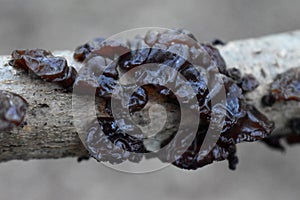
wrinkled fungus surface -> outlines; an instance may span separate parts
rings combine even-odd
[[[251,74],[246,74],[243,76],[239,69],[235,68],[231,68],[227,70],[226,71],[226,75],[233,79],[238,86],[242,89],[243,93],[251,92],[252,91],[256,89],[259,85],[259,83],[255,77]]]
[[[75,68],[68,66],[67,61],[65,58],[53,56],[51,52],[45,50],[39,49],[35,49],[33,50],[16,50],[12,52],[12,58],[9,63],[12,67],[19,68],[31,72],[39,77],[44,80],[50,82],[54,82],[58,83],[62,86],[67,89],[71,89],[77,75]]]
[[[23,121],[25,117],[27,108],[28,108],[28,104],[25,99],[18,95],[7,91],[0,90],[0,131],[4,131],[9,130],[15,127],[20,125]]]
[[[105,39],[103,38],[97,38],[87,43],[76,48],[76,49],[73,56],[75,60],[79,62],[83,62],[90,53],[96,49],[98,49],[101,44]]]
[[[93,157],[100,161],[107,161],[113,164],[120,163],[128,159],[133,162],[139,162],[142,157],[141,153],[145,153],[146,151],[144,147],[142,139],[138,135],[135,137],[126,133],[121,129],[117,126],[116,122],[112,119],[103,119],[103,118],[96,121],[90,126],[87,137],[86,141],[89,145],[89,151]]]
[[[296,67],[298,68],[293,68],[281,74],[277,75],[270,87],[270,93],[263,97],[262,101],[263,101],[264,105],[268,105],[272,106],[276,101],[289,101],[291,100],[296,101],[300,101],[300,67]],[[272,101],[272,103],[269,102]]]
[[[296,67],[298,68],[293,68],[283,73],[276,76],[273,82],[270,87],[270,92],[262,97],[262,105],[272,107],[276,102],[283,102],[287,103],[290,101],[300,101],[300,67]],[[290,145],[300,143],[300,118],[291,118],[286,125],[288,130],[289,128],[291,133],[282,135],[281,134],[269,137],[263,140],[265,144],[266,144],[272,148],[284,151],[285,147],[282,145],[282,141],[286,141],[286,143]]]
[[[75,81],[76,87],[81,87],[83,91],[95,89],[97,97],[106,101],[108,113],[112,112],[110,106],[113,90],[117,88],[120,94],[127,93],[124,91],[134,88],[132,84],[124,84],[123,87],[118,88],[121,76],[126,73],[131,74],[131,78],[141,86],[134,89],[132,95],[125,95],[126,103],[121,98],[117,100],[122,107],[129,109],[130,115],[134,115],[147,107],[147,103],[161,99],[180,110],[180,105],[191,113],[182,121],[183,127],[180,131],[180,137],[176,137],[177,130],[160,141],[161,148],[165,147],[162,154],[156,155],[163,162],[172,162],[175,166],[185,169],[196,169],[216,161],[229,160],[229,169],[235,169],[238,162],[236,154],[236,143],[251,142],[265,138],[273,131],[274,124],[270,121],[254,107],[248,104],[243,94],[256,88],[258,84],[251,74],[243,78],[238,70],[227,70],[225,63],[218,50],[211,45],[198,43],[190,32],[183,30],[172,30],[164,32],[149,31],[144,37],[140,36],[133,40],[123,43],[116,41],[103,42],[102,40],[86,44],[76,49],[74,56],[79,62],[84,60],[85,68]],[[89,127],[86,138],[86,145],[91,155],[99,161],[107,161],[113,163],[120,163],[126,160],[137,162],[141,159],[143,153],[150,153],[145,146],[145,137],[141,130],[128,124],[125,117],[118,124],[111,114],[108,118],[99,118],[97,122],[93,122]],[[200,150],[209,128],[210,123],[221,127],[221,133],[215,133],[219,138],[213,149],[204,149],[205,154]],[[191,135],[190,126],[194,123],[193,116],[200,116],[197,132],[185,149],[182,147]],[[225,90],[225,107],[220,103],[212,104],[212,98],[220,96],[222,85]],[[184,77],[185,81],[178,81],[176,73],[168,73],[168,67],[173,69]],[[139,74],[131,71],[138,67],[144,67],[144,72]],[[151,70],[146,67],[154,63],[160,67],[155,70]],[[225,114],[225,121],[219,122],[217,116]],[[186,84],[193,89],[194,95],[187,91]],[[197,103],[190,106],[193,97],[197,98]],[[174,86],[172,91],[164,85]],[[212,110],[218,115],[212,116]],[[153,84],[146,86],[149,81]],[[123,127],[117,127],[120,123]]]

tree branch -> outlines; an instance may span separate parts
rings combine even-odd
[[[79,138],[73,125],[72,108],[72,94],[66,92],[57,85],[39,80],[33,78],[22,72],[18,71],[7,65],[10,56],[0,56],[0,89],[10,91],[18,94],[24,97],[31,104],[26,116],[26,122],[23,126],[9,132],[0,132],[0,162],[12,160],[22,160],[73,157],[84,157],[88,155]],[[273,80],[275,76],[291,68],[300,66],[300,31],[280,34],[254,39],[250,39],[230,42],[225,46],[220,46],[219,48],[229,68],[235,67],[240,69],[244,73],[253,73],[260,83],[260,87],[248,94],[249,101],[253,104],[263,113],[275,122],[276,128],[273,134],[284,134],[289,133],[289,129],[286,125],[287,120],[293,117],[300,117],[300,108],[299,103],[293,102],[286,104],[277,104],[270,108],[261,106],[261,97],[267,93],[269,87],[268,86]],[[63,56],[67,58],[70,64],[79,69],[81,66],[72,59],[72,52],[68,51],[54,52],[54,55]]]

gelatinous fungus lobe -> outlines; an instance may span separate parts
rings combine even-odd
[[[226,116],[223,129],[220,138],[215,146],[208,155],[201,157],[202,153],[200,150],[205,134],[198,132],[195,139],[186,152],[181,155],[172,155],[175,160],[173,164],[181,168],[190,169],[195,169],[211,163],[215,160],[218,161],[228,159],[230,168],[234,169],[237,162],[237,158],[235,155],[235,144],[245,141],[252,142],[267,137],[274,128],[274,124],[268,120],[265,116],[260,113],[252,106],[248,105],[242,93],[254,90],[258,85],[258,83],[252,75],[241,77],[241,81],[235,81],[225,75],[229,74],[226,69],[225,63],[218,50],[208,45],[201,45],[197,48],[190,45],[190,49],[197,49],[200,56],[196,59],[202,61],[199,66],[203,66],[207,70],[215,70],[223,74],[223,83],[215,83],[212,85],[220,85],[224,84],[226,92],[226,101],[227,105],[225,110],[223,110]],[[201,121],[208,119],[207,124],[200,124],[199,129],[205,132],[207,131],[208,125],[213,119],[209,116],[212,110],[219,110],[214,108],[219,105],[214,105],[211,107],[207,106],[209,102],[201,102],[201,99],[206,99],[213,90],[215,93],[217,89],[211,88],[211,92],[201,84],[198,84],[203,86],[194,90],[198,91],[199,98]],[[199,73],[192,74],[193,79],[186,78],[188,81],[196,80],[197,83],[201,83],[202,78]],[[186,71],[191,71],[191,68],[186,68]],[[175,149],[170,149],[170,155],[174,150]],[[187,44],[186,42],[180,41],[179,43]],[[192,61],[194,65],[199,64],[194,61]],[[166,42],[173,39],[166,39]],[[161,41],[161,39],[157,39],[157,41]]]
[[[12,58],[9,63],[13,67],[22,69],[30,72],[36,75],[42,79],[49,82],[54,82],[59,83],[63,87],[67,89],[71,89],[77,75],[75,68],[68,66],[67,61],[65,58],[53,56],[51,52],[45,50],[39,49],[33,50],[16,50],[12,52]]]
[[[271,84],[269,93],[262,97],[262,104],[265,106],[273,106],[276,102],[281,103],[288,103],[291,101],[300,101],[300,67],[296,67],[288,70],[285,72],[276,76],[274,80]],[[286,125],[288,130],[290,128],[290,133],[282,135],[282,134],[272,136],[263,140],[265,144],[266,144],[272,148],[284,151],[284,147],[280,141],[285,140],[289,145],[293,144],[300,143],[300,136],[299,132],[300,128],[300,122],[299,118],[291,118]]]
[[[101,43],[90,48],[89,44],[85,45],[81,58],[85,57],[86,68],[83,76],[79,75],[75,83],[84,87],[91,87],[96,89],[96,96],[103,99],[110,104],[113,89],[117,87],[122,74],[129,73],[137,67],[145,68],[140,78],[135,78],[137,82],[143,83],[143,81],[152,83],[151,87],[145,86],[139,87],[131,96],[127,97],[129,110],[131,115],[147,106],[147,103],[153,101],[148,97],[160,96],[168,102],[178,106],[177,100],[181,99],[181,106],[191,110],[190,114],[183,122],[183,128],[180,132],[181,137],[176,137],[176,129],[173,134],[168,133],[167,137],[160,137],[161,148],[165,147],[163,153],[156,156],[163,162],[172,162],[175,166],[185,169],[197,169],[215,161],[228,160],[230,169],[235,169],[238,160],[236,154],[236,144],[242,142],[250,142],[262,139],[268,136],[273,129],[274,124],[252,106],[248,104],[243,94],[256,88],[259,84],[252,75],[241,77],[239,71],[227,70],[224,60],[216,48],[205,44],[199,44],[190,32],[182,30],[172,30],[164,32],[150,31],[144,37],[140,37],[122,44],[115,42]],[[97,122],[93,122],[87,134],[87,147],[92,156],[101,161],[108,161],[112,163],[119,163],[128,159],[138,162],[141,158],[138,154],[148,152],[141,130],[136,130],[134,136],[127,133],[128,124],[124,123],[125,128],[119,127],[112,115],[106,118],[99,118]],[[211,149],[200,149],[209,130],[210,122],[221,127],[221,132],[216,134],[218,138],[217,142]],[[195,123],[192,117],[200,117],[200,122],[197,126],[196,134],[189,144],[185,144],[192,134],[191,123]],[[225,102],[212,105],[211,98],[220,95],[222,86],[225,90]],[[168,67],[173,69],[184,77],[186,81],[178,81],[176,73],[167,73]],[[147,70],[146,66],[153,63],[159,64],[159,68],[154,71]],[[162,85],[174,85],[176,90],[172,91]],[[194,97],[198,100],[196,105],[188,106]],[[186,85],[190,86],[195,94],[194,96],[187,90]],[[224,115],[225,119],[219,123],[219,119],[214,116]],[[110,62],[116,55],[120,57],[114,62]],[[107,106],[108,113],[112,113],[111,108]],[[75,51],[74,57],[78,56],[79,52]],[[212,116],[213,110],[218,115]]]
[[[206,133],[197,133],[196,138],[186,152],[181,156],[175,155],[180,158],[173,163],[178,167],[186,169],[195,169],[202,167],[215,161],[228,160],[230,169],[235,169],[238,162],[238,159],[236,155],[236,144],[243,142],[251,142],[265,138],[271,133],[274,127],[274,124],[252,106],[246,102],[241,89],[231,78],[225,77],[224,76],[223,81],[226,92],[226,107],[220,110],[218,104],[212,105],[211,109],[225,114],[225,119],[222,125],[223,127],[216,145],[205,155],[200,149]],[[207,131],[208,125],[204,127],[205,132]],[[214,120],[212,117],[210,121]]]
[[[242,76],[242,74],[239,69],[235,68],[231,68],[227,70],[226,70],[225,74],[234,80],[235,83],[242,89],[243,93],[245,93],[250,92],[254,90],[259,86],[259,82],[257,80],[254,76],[255,75],[250,74],[246,74]]]
[[[87,147],[92,157],[99,161],[105,161],[115,164],[120,163],[126,160],[133,162],[139,162],[142,158],[142,154],[146,152],[141,138],[129,135],[117,126],[117,123],[111,118],[100,118],[92,123],[88,130],[86,141]]]
[[[76,48],[73,57],[76,61],[81,62],[82,62],[87,58],[93,53],[95,53],[100,56],[111,58],[114,58],[114,55],[121,55],[129,51],[126,44],[125,45],[122,41],[114,40],[106,40],[102,38],[97,38],[87,43]]]
[[[137,129],[133,130],[131,124],[126,124],[126,120],[122,121],[122,129],[118,127],[117,121],[113,119],[111,104],[111,100],[114,90],[117,89],[119,82],[119,74],[117,70],[117,64],[108,57],[103,56],[101,51],[96,52],[92,52],[88,59],[85,60],[84,65],[79,74],[75,82],[76,92],[82,95],[89,95],[93,94],[100,102],[105,103],[104,111],[107,116],[101,116],[96,120],[95,120],[88,126],[85,144],[91,156],[92,157],[99,161],[104,161],[115,164],[128,160],[132,162],[139,162],[146,151],[143,142],[143,136],[140,130]],[[126,112],[128,106],[130,111],[138,110],[142,108],[146,101],[146,95],[143,88],[137,88],[129,98],[130,100],[126,106]],[[121,90],[125,90],[131,86],[125,85]],[[120,106],[122,106],[122,102],[120,102]]]
[[[1,90],[0,91],[0,131],[6,131],[20,125],[23,121],[25,117],[27,108],[28,108],[28,104],[26,100],[20,96],[16,94],[7,91]]]
[[[296,101],[300,101],[300,67],[296,67],[298,68],[293,68],[283,73],[276,76],[273,82],[270,87],[270,93],[267,95],[269,98],[264,97],[264,101],[268,100],[272,100],[275,104],[275,101],[287,101],[291,100]]]
[[[94,50],[85,61],[85,67],[84,72],[79,75],[75,83],[76,87],[82,87],[84,92],[90,89],[96,89],[96,96],[103,99],[110,103],[112,92],[115,88],[120,77],[118,71],[125,73],[137,66],[144,64],[153,62],[158,63],[173,61],[176,61],[175,56],[166,51],[162,52],[154,50],[150,57],[149,54],[151,49],[149,47],[144,41],[137,38],[136,40],[128,41],[125,45],[121,44],[118,47],[118,42],[107,42],[102,44],[99,48]],[[128,108],[131,114],[142,109],[146,104],[148,100],[148,94],[144,87],[138,87],[130,97],[129,100]],[[108,146],[106,148],[107,151],[91,151],[94,149],[102,149],[94,147],[97,142],[93,142],[89,139],[94,137],[88,137],[94,132],[89,132],[87,138],[87,146],[94,158],[103,161],[108,161],[107,157],[111,156],[112,150],[109,146],[109,143],[101,143]],[[122,54],[117,64],[120,66],[119,70],[116,69],[116,65],[107,64],[112,61],[110,59],[116,54]],[[134,144],[140,148],[131,148],[134,153],[147,152],[143,146],[143,143],[139,142],[139,145],[136,143]],[[103,130],[103,118],[99,118],[100,127],[97,133],[103,136],[102,131],[105,133]],[[170,92],[157,86],[156,90],[164,92],[170,96]],[[111,123],[110,133],[117,131],[112,126],[112,125],[116,126],[116,123]],[[127,141],[131,138],[123,132],[124,136],[123,141]],[[130,84],[122,87],[123,91],[131,88]],[[149,76],[156,79],[158,74],[153,74]],[[110,142],[114,143],[112,138],[108,137]],[[124,157],[128,156],[124,150]],[[139,138],[141,134],[134,138]],[[119,157],[120,161],[124,159]],[[141,48],[138,50],[134,50],[137,48]],[[159,72],[163,72],[162,68]],[[108,124],[106,128],[108,131]],[[120,141],[117,146],[121,144]],[[132,144],[130,141],[128,145]],[[125,54],[122,52],[127,51]],[[107,112],[111,114],[111,111]],[[107,109],[109,109],[108,105]]]
[[[101,44],[105,39],[103,38],[97,38],[93,40],[76,48],[74,53],[73,56],[75,60],[79,62],[83,62],[95,49],[99,49]]]

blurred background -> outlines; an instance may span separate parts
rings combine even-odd
[[[181,1],[177,0],[163,1],[129,0],[125,1],[83,0],[46,1],[38,0],[0,0],[0,54],[9,54],[13,49],[28,48],[42,48],[50,50],[72,50],[77,46],[95,37],[101,36],[106,37],[128,29],[149,26],[155,26],[168,28],[181,27],[188,29],[201,41],[210,41],[217,37],[226,41],[259,36],[275,33],[300,29],[300,0],[231,0]],[[91,160],[86,162],[77,163],[75,159],[31,161],[26,162],[16,161],[0,164],[0,200],[43,200],[64,199],[80,200],[143,199],[147,200],[162,199],[166,200],[193,199],[233,200],[272,199],[300,199],[300,146],[289,148],[285,154],[280,153],[269,149],[260,143],[238,145],[238,152],[240,163],[237,170],[232,172],[227,169],[227,162],[220,162],[195,171],[185,171],[170,167],[154,173],[139,175],[133,175],[117,172]]]

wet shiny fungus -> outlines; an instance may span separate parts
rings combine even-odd
[[[272,98],[276,101],[288,101],[292,100],[295,101],[300,101],[300,67],[296,67],[298,68],[294,68],[290,69],[283,73],[276,76],[270,88],[270,94],[266,94],[273,97]]]
[[[81,62],[82,62],[87,58],[93,53],[97,53],[99,55],[113,59],[115,55],[121,55],[131,50],[122,41],[114,40],[106,40],[103,38],[97,38],[87,43],[76,48],[73,57],[76,61]]]
[[[98,49],[101,44],[105,39],[103,38],[97,38],[87,43],[76,48],[73,56],[75,60],[79,62],[83,62],[90,54],[90,53],[96,49]]]
[[[228,68],[226,74],[235,81],[236,84],[242,89],[243,93],[245,93],[250,92],[254,90],[259,86],[259,82],[257,80],[254,76],[255,75],[249,74],[244,74],[243,77],[239,69],[235,68],[230,68],[229,70]]]
[[[242,78],[240,85],[240,86],[244,92],[250,92],[256,89],[259,85],[259,83],[255,77],[251,74],[245,74]]]
[[[6,131],[20,125],[23,121],[25,117],[27,108],[28,108],[28,104],[26,100],[19,95],[7,91],[1,90],[0,91],[0,131]]]
[[[130,161],[135,162],[139,162],[142,158],[142,153],[147,152],[143,144],[141,136],[135,135],[136,136],[129,135],[117,126],[117,123],[111,118],[100,118],[92,123],[89,128],[87,136],[86,141],[88,145],[88,149],[92,157],[99,161],[105,161],[115,164],[120,163],[128,159]]]
[[[271,84],[269,93],[262,97],[262,104],[265,106],[273,106],[277,102],[300,101],[300,67],[296,67],[288,70],[285,72],[276,76],[274,80]],[[286,150],[282,144],[282,141],[286,141],[286,143],[290,145],[300,143],[300,137],[299,133],[300,123],[300,118],[293,118],[288,121],[287,125],[287,130],[289,129],[291,133],[284,134],[280,134],[272,136],[263,140],[263,142],[272,148],[277,149],[282,151]]]
[[[77,75],[77,71],[72,67],[67,65],[67,60],[62,57],[57,57],[53,56],[51,52],[45,50],[39,49],[32,50],[16,50],[12,52],[11,59],[9,63],[12,67],[19,68],[31,72],[39,77],[43,80],[50,82],[54,82],[58,83],[63,87],[67,89],[71,90],[74,82]]]
[[[190,32],[182,30],[172,30],[164,32],[150,31],[144,37],[140,37],[122,44],[118,42],[106,44],[102,42],[88,43],[76,49],[74,57],[81,62],[84,57],[85,68],[83,73],[78,76],[75,85],[87,90],[92,87],[97,91],[96,96],[110,103],[113,90],[118,87],[122,75],[128,72],[137,83],[145,84],[150,79],[153,87],[137,87],[131,96],[125,96],[129,103],[123,105],[121,99],[119,104],[128,108],[131,115],[144,108],[154,95],[154,90],[148,89],[154,87],[156,92],[168,100],[164,101],[178,106],[174,98],[183,100],[182,106],[189,105],[193,97],[186,89],[186,83],[191,86],[196,95],[197,104],[189,107],[191,115],[183,123],[182,137],[177,138],[173,135],[160,142],[161,148],[170,143],[164,150],[165,153],[157,156],[163,162],[172,162],[175,166],[185,169],[197,169],[215,161],[228,160],[230,169],[235,169],[238,162],[236,154],[236,144],[243,142],[253,142],[267,137],[273,130],[274,124],[269,120],[253,106],[248,104],[242,93],[253,90],[259,85],[252,75],[248,75],[243,78],[238,70],[227,70],[224,60],[217,49],[207,44],[199,44]],[[124,127],[120,128],[112,116],[105,118],[100,118],[89,127],[86,138],[86,145],[91,155],[99,161],[107,161],[113,163],[120,163],[127,159],[138,163],[143,154],[149,151],[145,146],[143,133],[137,127],[133,128],[123,119]],[[204,156],[200,150],[210,124],[214,122],[222,130],[215,146],[210,149],[204,149],[208,153]],[[186,149],[182,149],[182,145],[190,135],[190,123],[194,123],[192,118],[196,115],[200,115],[200,124],[197,124],[198,130],[195,137]],[[221,85],[225,85],[226,97],[225,107],[218,103],[212,106],[211,98],[220,94]],[[136,67],[155,63],[160,67],[156,70],[145,69],[137,78],[135,73],[129,72]],[[178,81],[175,73],[167,73],[167,67],[174,69],[184,77],[187,81]],[[225,114],[225,121],[221,123],[211,115],[213,109],[218,114]],[[171,92],[162,85],[173,85],[176,89]],[[120,89],[120,93],[133,86],[128,84]],[[117,60],[112,61],[115,55],[120,55]],[[134,128],[136,135],[129,134]],[[209,83],[212,87],[208,88]],[[111,109],[108,105],[107,109]]]
[[[224,77],[225,88],[227,93],[227,106],[225,111],[226,113],[226,118],[224,122],[220,137],[213,149],[206,155],[202,157],[203,153],[199,150],[204,140],[202,132],[198,132],[195,139],[186,152],[181,155],[172,155],[177,158],[173,164],[181,168],[188,169],[195,169],[202,167],[215,161],[228,160],[230,169],[235,169],[238,162],[238,159],[236,155],[236,144],[243,142],[251,142],[266,138],[270,134],[274,127],[274,124],[252,106],[246,103],[241,89],[236,85],[232,79]],[[207,130],[208,126],[204,124],[204,130]],[[212,109],[213,109],[219,105],[215,104]],[[172,148],[170,151],[174,151]]]

